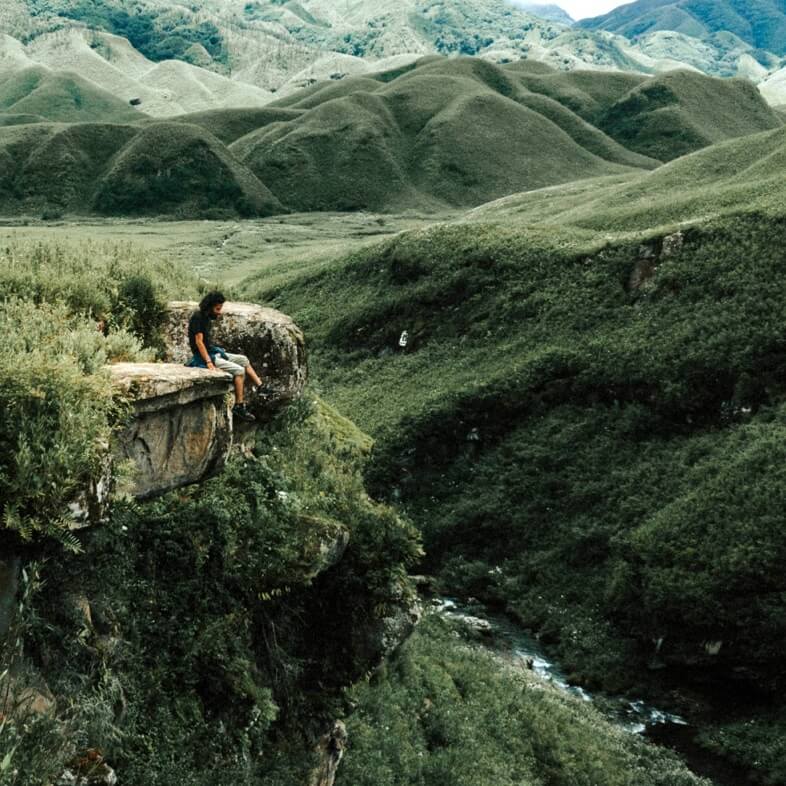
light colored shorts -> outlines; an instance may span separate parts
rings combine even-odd
[[[246,367],[250,364],[249,359],[244,355],[227,353],[227,359],[218,354],[213,360],[215,367],[218,369],[229,373],[236,377],[244,375]]]

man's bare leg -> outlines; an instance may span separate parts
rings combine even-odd
[[[262,386],[262,380],[250,364],[246,368],[246,373],[249,377],[254,385],[258,387]]]
[[[241,374],[233,377],[233,382],[234,382],[236,405],[242,405],[244,401],[244,376]]]

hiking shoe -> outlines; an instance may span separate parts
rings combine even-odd
[[[255,417],[252,413],[248,411],[246,404],[238,405],[236,404],[232,409],[233,417],[237,418],[246,422],[252,422],[257,421]]]

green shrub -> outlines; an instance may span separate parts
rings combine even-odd
[[[26,541],[41,533],[69,541],[69,504],[77,502],[84,491],[101,479],[111,424],[118,410],[109,380],[102,368],[110,360],[146,357],[137,341],[126,334],[117,333],[110,342],[87,321],[74,316],[62,305],[36,305],[20,300],[8,300],[0,316],[0,329],[5,337],[4,347],[8,361],[0,367],[0,440],[5,447],[0,460],[0,495],[4,528],[18,532]]]
[[[117,304],[113,309],[115,321],[125,326],[142,341],[145,346],[154,347],[161,344],[160,332],[167,316],[166,304],[149,274],[131,275],[119,283],[117,297]]]

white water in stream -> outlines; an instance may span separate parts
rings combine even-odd
[[[505,618],[486,613],[482,616],[463,608],[454,599],[441,599],[434,600],[434,609],[443,616],[465,623],[471,628],[489,633],[498,647],[504,643],[510,646],[510,655],[521,662],[539,676],[562,690],[587,702],[594,702],[593,696],[580,686],[570,684],[558,665],[549,660],[539,642],[532,636]],[[643,734],[655,726],[669,724],[687,727],[687,722],[679,716],[661,710],[640,699],[619,698],[613,702],[613,711],[602,705],[598,707],[609,720],[633,734]]]

